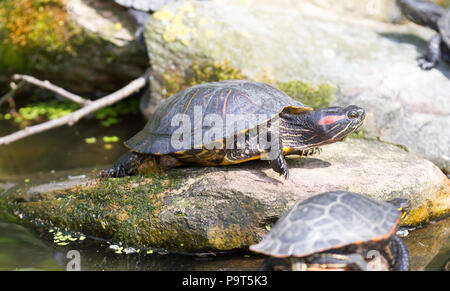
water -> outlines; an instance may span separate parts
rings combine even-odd
[[[82,270],[255,270],[264,258],[259,255],[244,253],[212,254],[205,256],[166,254],[142,254],[120,255],[113,252],[107,243],[87,239],[82,242],[72,243],[68,246],[58,246],[53,243],[47,229],[36,229],[30,230],[18,225],[0,221],[0,270],[65,270],[68,261],[66,257],[69,250],[77,250],[80,254],[80,262]],[[29,177],[33,177],[35,183],[41,174],[44,180],[49,174],[77,168],[101,167],[112,164],[126,150],[122,143],[142,128],[146,122],[141,117],[129,117],[127,121],[108,128],[102,127],[94,120],[83,120],[72,127],[65,126],[45,133],[39,134],[0,148],[0,182],[5,180],[22,182]],[[448,262],[450,255],[450,217],[438,222],[430,224],[423,228],[411,232],[405,239],[411,254],[411,265],[413,270],[442,270]],[[17,129],[11,122],[0,120],[0,137]],[[119,136],[120,142],[115,143],[105,143],[102,136]],[[97,142],[92,144],[85,143],[85,138],[96,137]]]
[[[47,246],[45,242],[41,240],[24,227],[8,223],[0,222],[0,270],[63,270],[63,267],[59,266],[55,260],[53,254],[54,252],[51,247]]]
[[[66,270],[68,263],[72,257],[68,256],[69,252],[74,250],[79,253],[81,270],[133,270],[137,271],[142,270],[158,271],[163,270],[196,270],[200,271],[229,270],[256,270],[264,258],[259,255],[251,255],[243,253],[196,255],[162,254],[157,253],[149,254],[115,254],[106,242],[89,239],[72,243],[68,246],[58,246],[53,243],[47,229],[36,229],[32,231],[20,226],[9,223],[0,222],[0,270]]]
[[[32,136],[26,138],[5,146],[0,146],[0,178],[12,177],[39,172],[45,172],[87,167],[94,167],[111,164],[123,153],[127,151],[122,142],[127,140],[146,124],[142,117],[132,116],[125,121],[114,126],[108,127],[102,127],[97,120],[83,120],[71,127],[65,126],[46,132]],[[12,122],[0,120],[0,137],[19,129]],[[119,142],[107,143],[102,140],[104,136],[115,136],[119,137]],[[97,141],[91,144],[85,142],[85,138],[91,138],[95,137]]]

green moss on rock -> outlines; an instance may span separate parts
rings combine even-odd
[[[166,175],[147,174],[119,179],[97,180],[85,185],[81,184],[73,188],[48,192],[37,201],[30,201],[26,203],[18,203],[14,206],[15,210],[30,218],[38,218],[44,221],[49,221],[56,226],[86,233],[120,242],[147,243],[141,240],[138,229],[145,229],[142,224],[151,224],[153,219],[157,219],[160,198],[159,194],[167,189],[175,187],[177,182],[177,175],[173,173]]]
[[[402,225],[415,226],[421,225],[431,221],[445,217],[450,214],[450,210],[448,206],[450,202],[450,183],[447,178],[446,181],[434,198],[433,200],[429,199],[420,206],[411,210],[407,217],[402,221]]]
[[[310,106],[315,109],[325,107],[329,107],[333,100],[333,96],[336,92],[337,88],[327,83],[318,84],[318,86],[314,86],[306,82],[298,80],[294,80],[292,81],[279,83],[278,85],[279,89],[283,91],[295,100],[299,101],[305,104]]]
[[[163,97],[168,97],[180,91],[192,86],[203,83],[235,79],[247,79],[247,77],[240,69],[233,66],[230,61],[226,59],[222,61],[208,62],[209,61],[202,62],[197,59],[195,59],[189,67],[185,70],[183,78],[180,74],[165,73],[162,75],[163,79],[163,88],[162,93]]]

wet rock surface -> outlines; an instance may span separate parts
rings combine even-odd
[[[450,218],[447,218],[427,225],[423,228],[412,231],[404,240],[409,250],[411,259],[411,263],[410,270],[447,270],[446,267],[450,259],[448,255],[450,230]]]
[[[22,218],[22,222],[37,219],[42,223],[135,246],[145,246],[192,252],[215,250],[245,249],[260,239],[267,231],[266,227],[274,222],[296,202],[326,191],[343,190],[358,192],[377,199],[388,200],[397,197],[406,197],[412,200],[413,212],[424,205],[439,205],[430,215],[444,215],[449,210],[448,195],[445,175],[432,163],[393,145],[360,139],[348,139],[347,141],[326,146],[321,155],[299,159],[292,157],[288,159],[290,170],[290,179],[286,181],[272,170],[264,160],[227,167],[173,168],[162,175],[148,175],[102,181],[82,177],[78,180],[63,181],[56,178],[54,182],[13,188],[0,196],[0,205],[8,211]],[[428,217],[413,215],[411,223],[419,223]],[[439,203],[435,202],[439,194]]]

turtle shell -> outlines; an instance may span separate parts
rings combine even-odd
[[[237,80],[228,80],[219,82],[205,83],[191,87],[172,96],[159,105],[151,119],[142,130],[124,144],[131,150],[140,153],[161,155],[178,152],[182,152],[191,149],[201,147],[204,139],[197,136],[199,132],[202,137],[215,126],[221,126],[204,121],[207,116],[221,120],[223,126],[221,131],[215,140],[220,140],[252,128],[277,116],[282,110],[299,113],[311,112],[312,108],[294,100],[283,92],[265,83]],[[171,139],[175,131],[179,129],[183,123],[188,129],[190,123],[191,144],[174,147]]]
[[[327,192],[315,196],[298,203],[280,219],[262,241],[250,247],[250,250],[275,257],[302,257],[320,252],[356,244],[387,239],[394,234],[399,223],[401,214],[394,205],[384,202],[375,200],[356,193],[346,192]]]
[[[448,9],[444,15],[440,18],[438,23],[439,31],[440,34],[442,39],[447,46],[448,47],[450,48],[450,9]]]

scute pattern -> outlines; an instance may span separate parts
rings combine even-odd
[[[327,192],[315,196],[298,203],[275,224],[267,236],[259,243],[249,248],[253,251],[277,257],[283,257],[292,256],[301,257],[338,247],[350,245],[357,242],[366,242],[389,234],[396,225],[400,214],[396,207],[388,203],[374,200],[356,193],[346,192]]]
[[[301,107],[312,110],[310,107],[294,100],[283,92],[267,84],[258,82],[234,80],[206,83],[191,87],[172,96],[164,101],[158,108],[151,119],[141,131],[124,144],[134,152],[146,154],[165,154],[188,150],[202,145],[195,144],[196,139],[194,135],[196,129],[201,125],[201,131],[197,131],[204,135],[212,127],[201,123],[201,120],[194,120],[195,115],[201,119],[208,114],[216,114],[224,119],[223,138],[231,137],[236,133],[249,129],[274,117],[287,106]],[[179,123],[172,127],[172,118],[179,114],[189,117],[192,129],[191,144],[183,148],[173,148],[171,141],[172,134],[179,128]],[[233,126],[225,127],[233,123],[227,122],[227,117],[230,122],[237,119],[245,122],[238,122]]]

